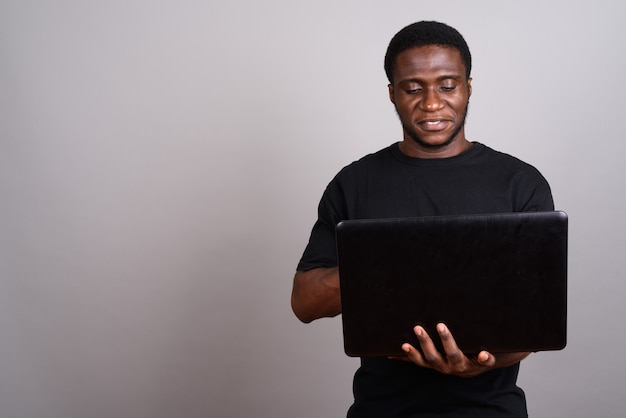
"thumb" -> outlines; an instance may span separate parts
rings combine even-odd
[[[478,362],[481,366],[487,367],[491,367],[495,365],[495,357],[490,353],[486,351],[482,351],[478,354],[477,358]]]

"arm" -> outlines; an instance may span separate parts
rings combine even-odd
[[[496,356],[486,351],[481,351],[476,357],[468,357],[458,348],[452,334],[444,324],[437,324],[437,331],[444,347],[444,353],[440,353],[436,348],[432,340],[421,326],[416,326],[414,330],[420,344],[421,352],[406,342],[401,348],[407,353],[407,359],[422,367],[431,368],[445,374],[450,374],[462,377],[472,377],[486,372],[493,369],[510,366],[527,357],[530,353],[526,352],[512,353],[501,353]]]
[[[297,271],[294,278],[291,300],[292,309],[297,317],[303,322],[308,323],[316,319],[323,317],[332,317],[341,313],[341,305],[339,283],[339,275],[337,266],[329,268],[318,268],[306,271]]]

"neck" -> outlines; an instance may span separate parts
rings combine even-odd
[[[469,149],[473,144],[463,137],[456,140],[449,144],[444,145],[440,147],[426,147],[417,143],[411,138],[405,137],[402,142],[399,143],[399,148],[401,152],[410,157],[427,159],[444,158],[448,158],[453,157],[462,153]]]

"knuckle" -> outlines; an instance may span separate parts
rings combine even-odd
[[[467,365],[463,364],[457,366],[456,371],[459,374],[463,374],[467,372],[468,370],[468,369]]]
[[[463,363],[462,362],[464,357],[460,352],[456,351],[455,351],[447,355],[448,360],[452,363],[455,364]]]
[[[438,359],[436,358],[438,357],[433,354],[428,354],[424,356],[425,360],[430,363],[437,363]]]

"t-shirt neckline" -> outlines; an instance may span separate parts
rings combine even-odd
[[[442,158],[421,158],[408,156],[401,151],[399,147],[399,141],[390,146],[391,153],[399,160],[408,164],[426,166],[436,166],[452,164],[472,158],[478,155],[484,149],[484,145],[478,142],[472,141],[472,146],[460,154],[452,157]]]

